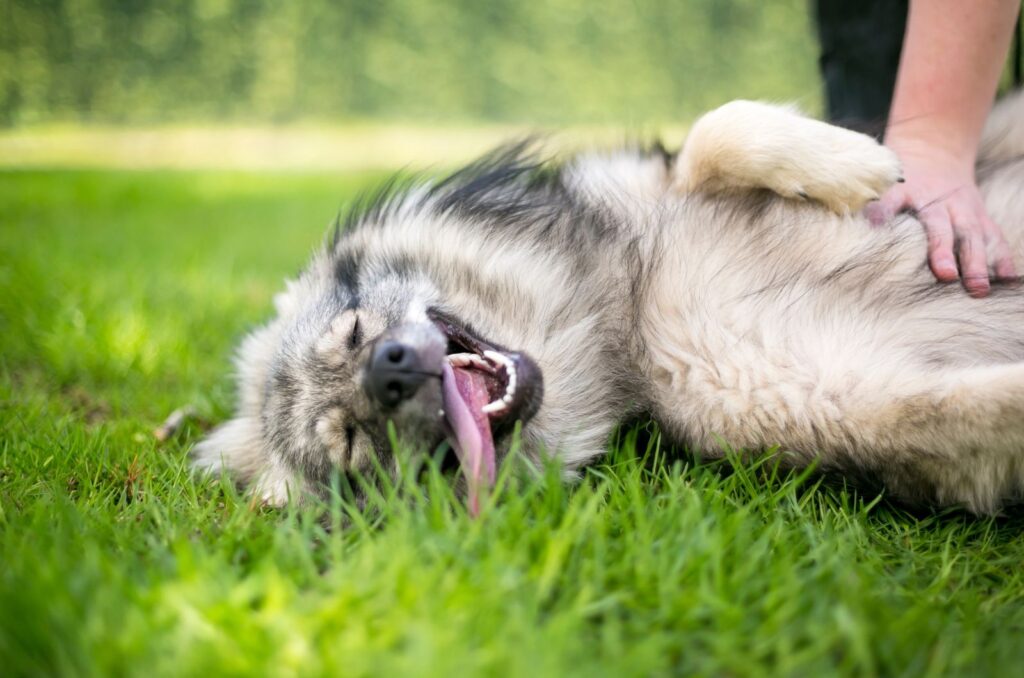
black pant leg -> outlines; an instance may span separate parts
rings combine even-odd
[[[893,93],[906,23],[908,6],[907,0],[814,0],[815,14],[821,51],[819,65],[824,80],[827,118],[836,124],[879,136],[883,133]]]

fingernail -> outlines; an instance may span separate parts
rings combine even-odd
[[[939,259],[934,262],[934,268],[936,275],[952,280],[958,277],[958,272],[955,263],[952,259]]]
[[[964,278],[964,285],[970,295],[977,298],[986,296],[990,290],[989,279],[976,277],[974,278]]]

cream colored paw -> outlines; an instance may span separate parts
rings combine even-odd
[[[767,189],[787,198],[818,201],[840,215],[858,211],[869,201],[876,199],[894,183],[901,180],[901,168],[897,155],[870,137],[805,117],[794,108],[747,101],[733,101],[703,116],[695,123],[676,162],[673,181],[676,189],[685,192],[703,191],[714,192],[745,189]]]
[[[299,483],[296,478],[278,469],[269,469],[258,476],[252,487],[252,495],[256,502],[265,506],[280,508],[288,504],[289,499],[298,499]]]

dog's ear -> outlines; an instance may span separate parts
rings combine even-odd
[[[287,279],[285,282],[285,290],[274,295],[273,300],[275,309],[280,316],[284,317],[293,316],[299,305],[302,291],[299,280],[295,279]]]
[[[327,294],[334,292],[338,281],[342,282],[342,287],[351,286],[345,284],[349,272],[347,266],[354,266],[347,257],[340,260],[329,252],[321,250],[315,253],[303,273],[296,277],[285,280],[285,289],[274,296],[274,305],[280,319],[285,320],[293,316],[302,308]]]
[[[260,422],[256,417],[239,416],[219,426],[208,436],[194,447],[192,454],[192,465],[194,469],[207,473],[216,474],[227,471],[236,481],[247,483],[267,467],[269,459],[263,444]]]
[[[303,485],[300,479],[283,468],[265,448],[258,418],[239,416],[220,426],[192,450],[192,468],[201,473],[213,474],[226,473],[237,483],[247,486],[249,492],[257,501],[270,506],[282,507],[291,499],[300,497]]]

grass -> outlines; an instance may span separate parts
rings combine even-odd
[[[423,489],[397,488],[404,500],[380,497],[378,517],[338,528],[345,504],[281,512],[255,508],[225,481],[191,479],[185,456],[201,432],[195,426],[163,446],[149,433],[171,410],[192,402],[206,420],[222,420],[233,403],[227,358],[242,331],[266,316],[281,277],[298,269],[339,206],[374,175],[66,172],[0,173],[0,665],[5,675],[520,675],[531,676],[694,674],[715,675],[948,675],[1008,673],[1024,659],[1024,543],[1021,517],[979,520],[956,512],[917,516],[806,477],[779,476],[768,461],[742,464],[732,473],[668,450],[642,426],[624,430],[605,463],[589,471],[579,486],[563,488],[551,470],[536,479],[504,474],[504,486],[481,520],[471,521],[429,464]]]

